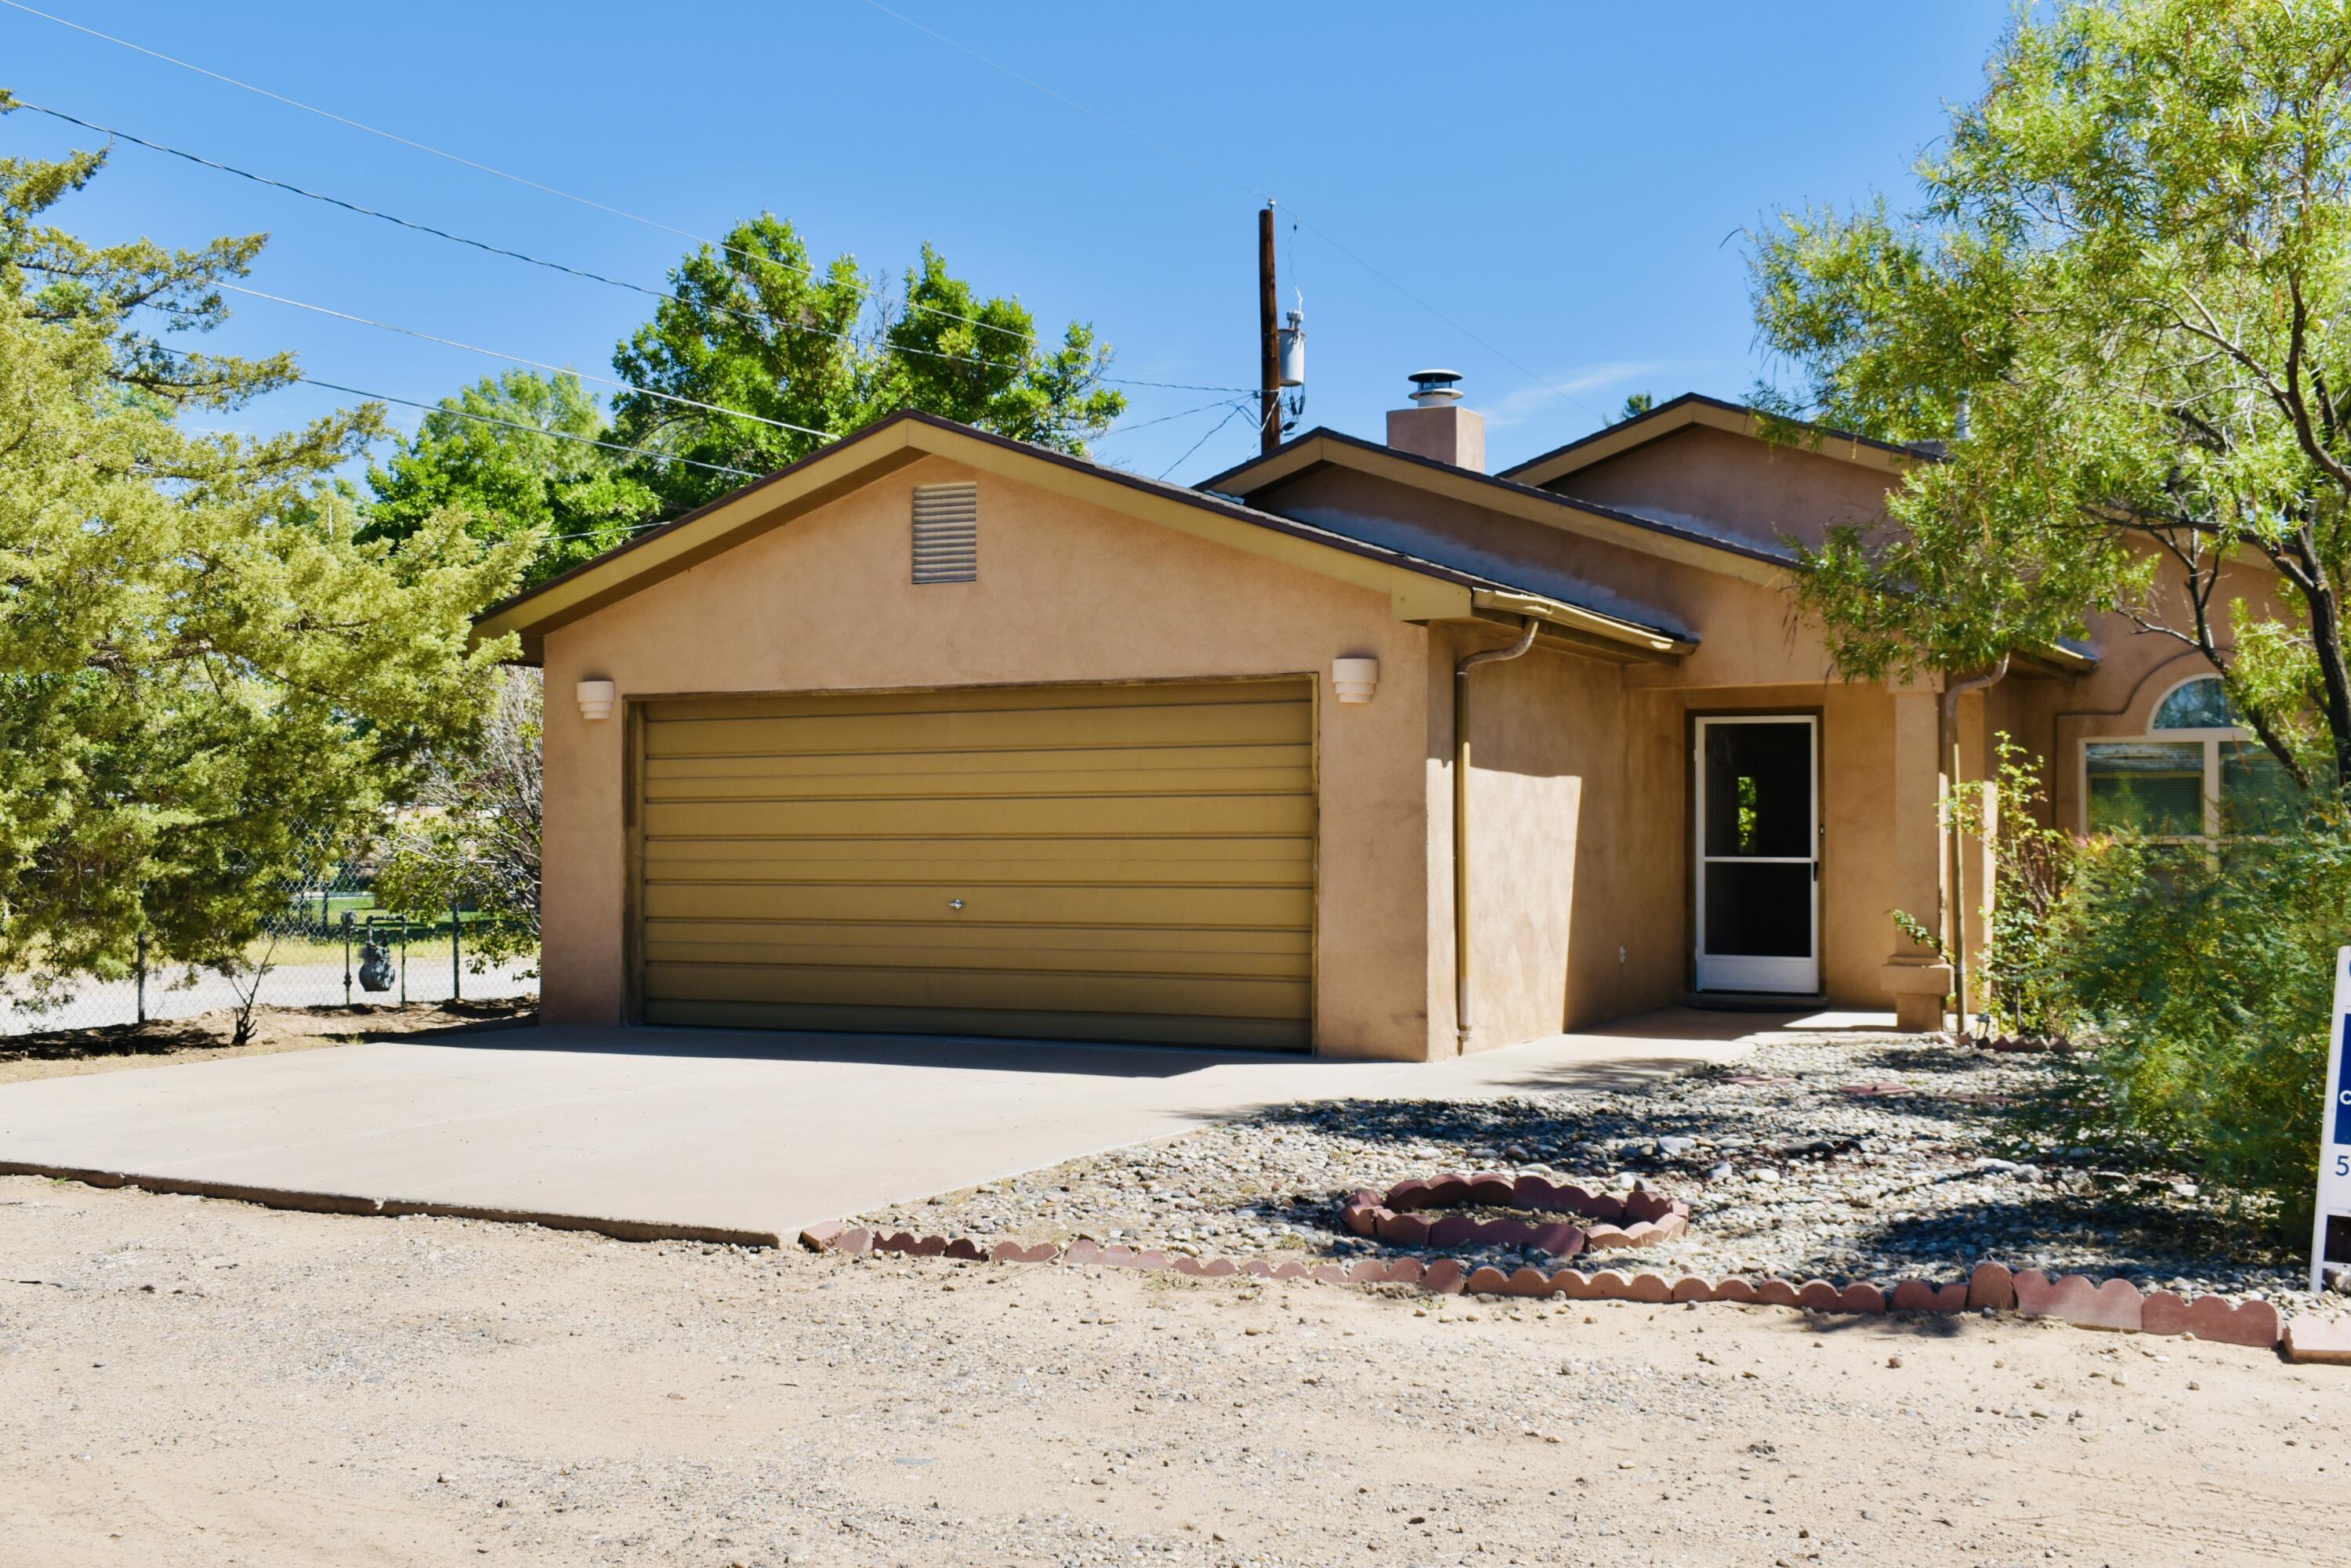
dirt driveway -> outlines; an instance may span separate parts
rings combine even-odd
[[[1397,1563],[2295,1563],[2335,1560],[2351,1429],[2351,1373],[2285,1366],[2265,1353],[1996,1320],[1813,1321],[1784,1310],[1386,1300],[1350,1290],[647,1244],[445,1218],[345,1218],[10,1177],[0,1181],[0,1444],[13,1478],[0,1496],[0,1564],[548,1564]]]

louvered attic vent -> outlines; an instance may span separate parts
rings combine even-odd
[[[977,576],[977,486],[973,483],[915,486],[913,492],[912,550],[912,581],[915,584],[974,581]]]

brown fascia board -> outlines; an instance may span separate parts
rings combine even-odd
[[[1571,442],[1503,471],[1499,476],[1530,486],[1543,486],[1576,471],[1697,423],[1761,440],[1774,423],[1803,434],[1797,447],[1889,473],[1901,473],[1920,461],[1933,461],[1933,452],[1916,446],[1889,443],[1798,420],[1780,420],[1743,404],[1689,392],[1644,413]]]
[[[1194,490],[1133,475],[915,411],[902,411],[489,609],[475,619],[475,643],[511,633],[521,642],[523,663],[538,663],[546,633],[688,569],[924,457],[934,455],[1019,476],[1063,492],[1085,493],[1116,508],[1172,524],[1187,513],[1216,528],[1237,523],[1314,548],[1296,554],[1302,564],[1395,593],[1399,614],[1407,619],[1468,619],[1493,613],[1530,615],[1577,633],[1623,644],[1642,657],[1677,658],[1696,644],[1677,632],[1579,606]],[[1395,580],[1400,576],[1437,588],[1435,593],[1415,591]]]
[[[1318,428],[1273,452],[1202,483],[1202,489],[1220,489],[1238,484],[1234,493],[1251,497],[1327,465],[1343,466],[1641,552],[1761,584],[1778,586],[1798,567],[1792,555],[1437,461],[1335,431]]]

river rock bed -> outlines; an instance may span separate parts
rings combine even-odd
[[[1588,1255],[1578,1266],[1890,1283],[1904,1277],[1953,1280],[1987,1257],[2021,1268],[2130,1279],[2143,1289],[2273,1300],[2283,1312],[2351,1312],[2351,1297],[2306,1293],[2303,1265],[2178,1173],[2131,1170],[2113,1150],[2038,1144],[2022,1129],[2012,1110],[2049,1085],[2053,1058],[1953,1045],[1933,1036],[1772,1035],[1731,1066],[1702,1069],[1633,1091],[1537,1092],[1496,1098],[1310,1101],[853,1218],[862,1227],[997,1241],[1092,1240],[1206,1256],[1343,1259],[1398,1251],[1340,1229],[1337,1210],[1353,1192],[1447,1171],[1529,1173],[1621,1192],[1641,1182],[1692,1206],[1690,1233],[1658,1245]],[[1546,1254],[1472,1246],[1448,1252],[1472,1265],[1560,1267]]]

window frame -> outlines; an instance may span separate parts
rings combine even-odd
[[[2151,743],[2180,745],[2194,743],[2201,746],[2203,761],[2200,833],[2145,834],[2150,842],[2199,845],[2212,854],[2231,839],[2259,835],[2231,835],[2221,832],[2222,746],[2230,744],[2250,745],[2268,754],[2259,737],[2241,726],[2174,728],[2156,728],[2151,719],[2180,690],[2198,682],[2221,680],[2217,674],[2203,674],[2186,677],[2165,689],[2151,706],[2149,726],[2140,734],[2102,734],[2085,737],[2081,741],[2077,767],[2080,830],[2085,837],[2098,831],[2091,823],[2090,754],[2097,745]]]

